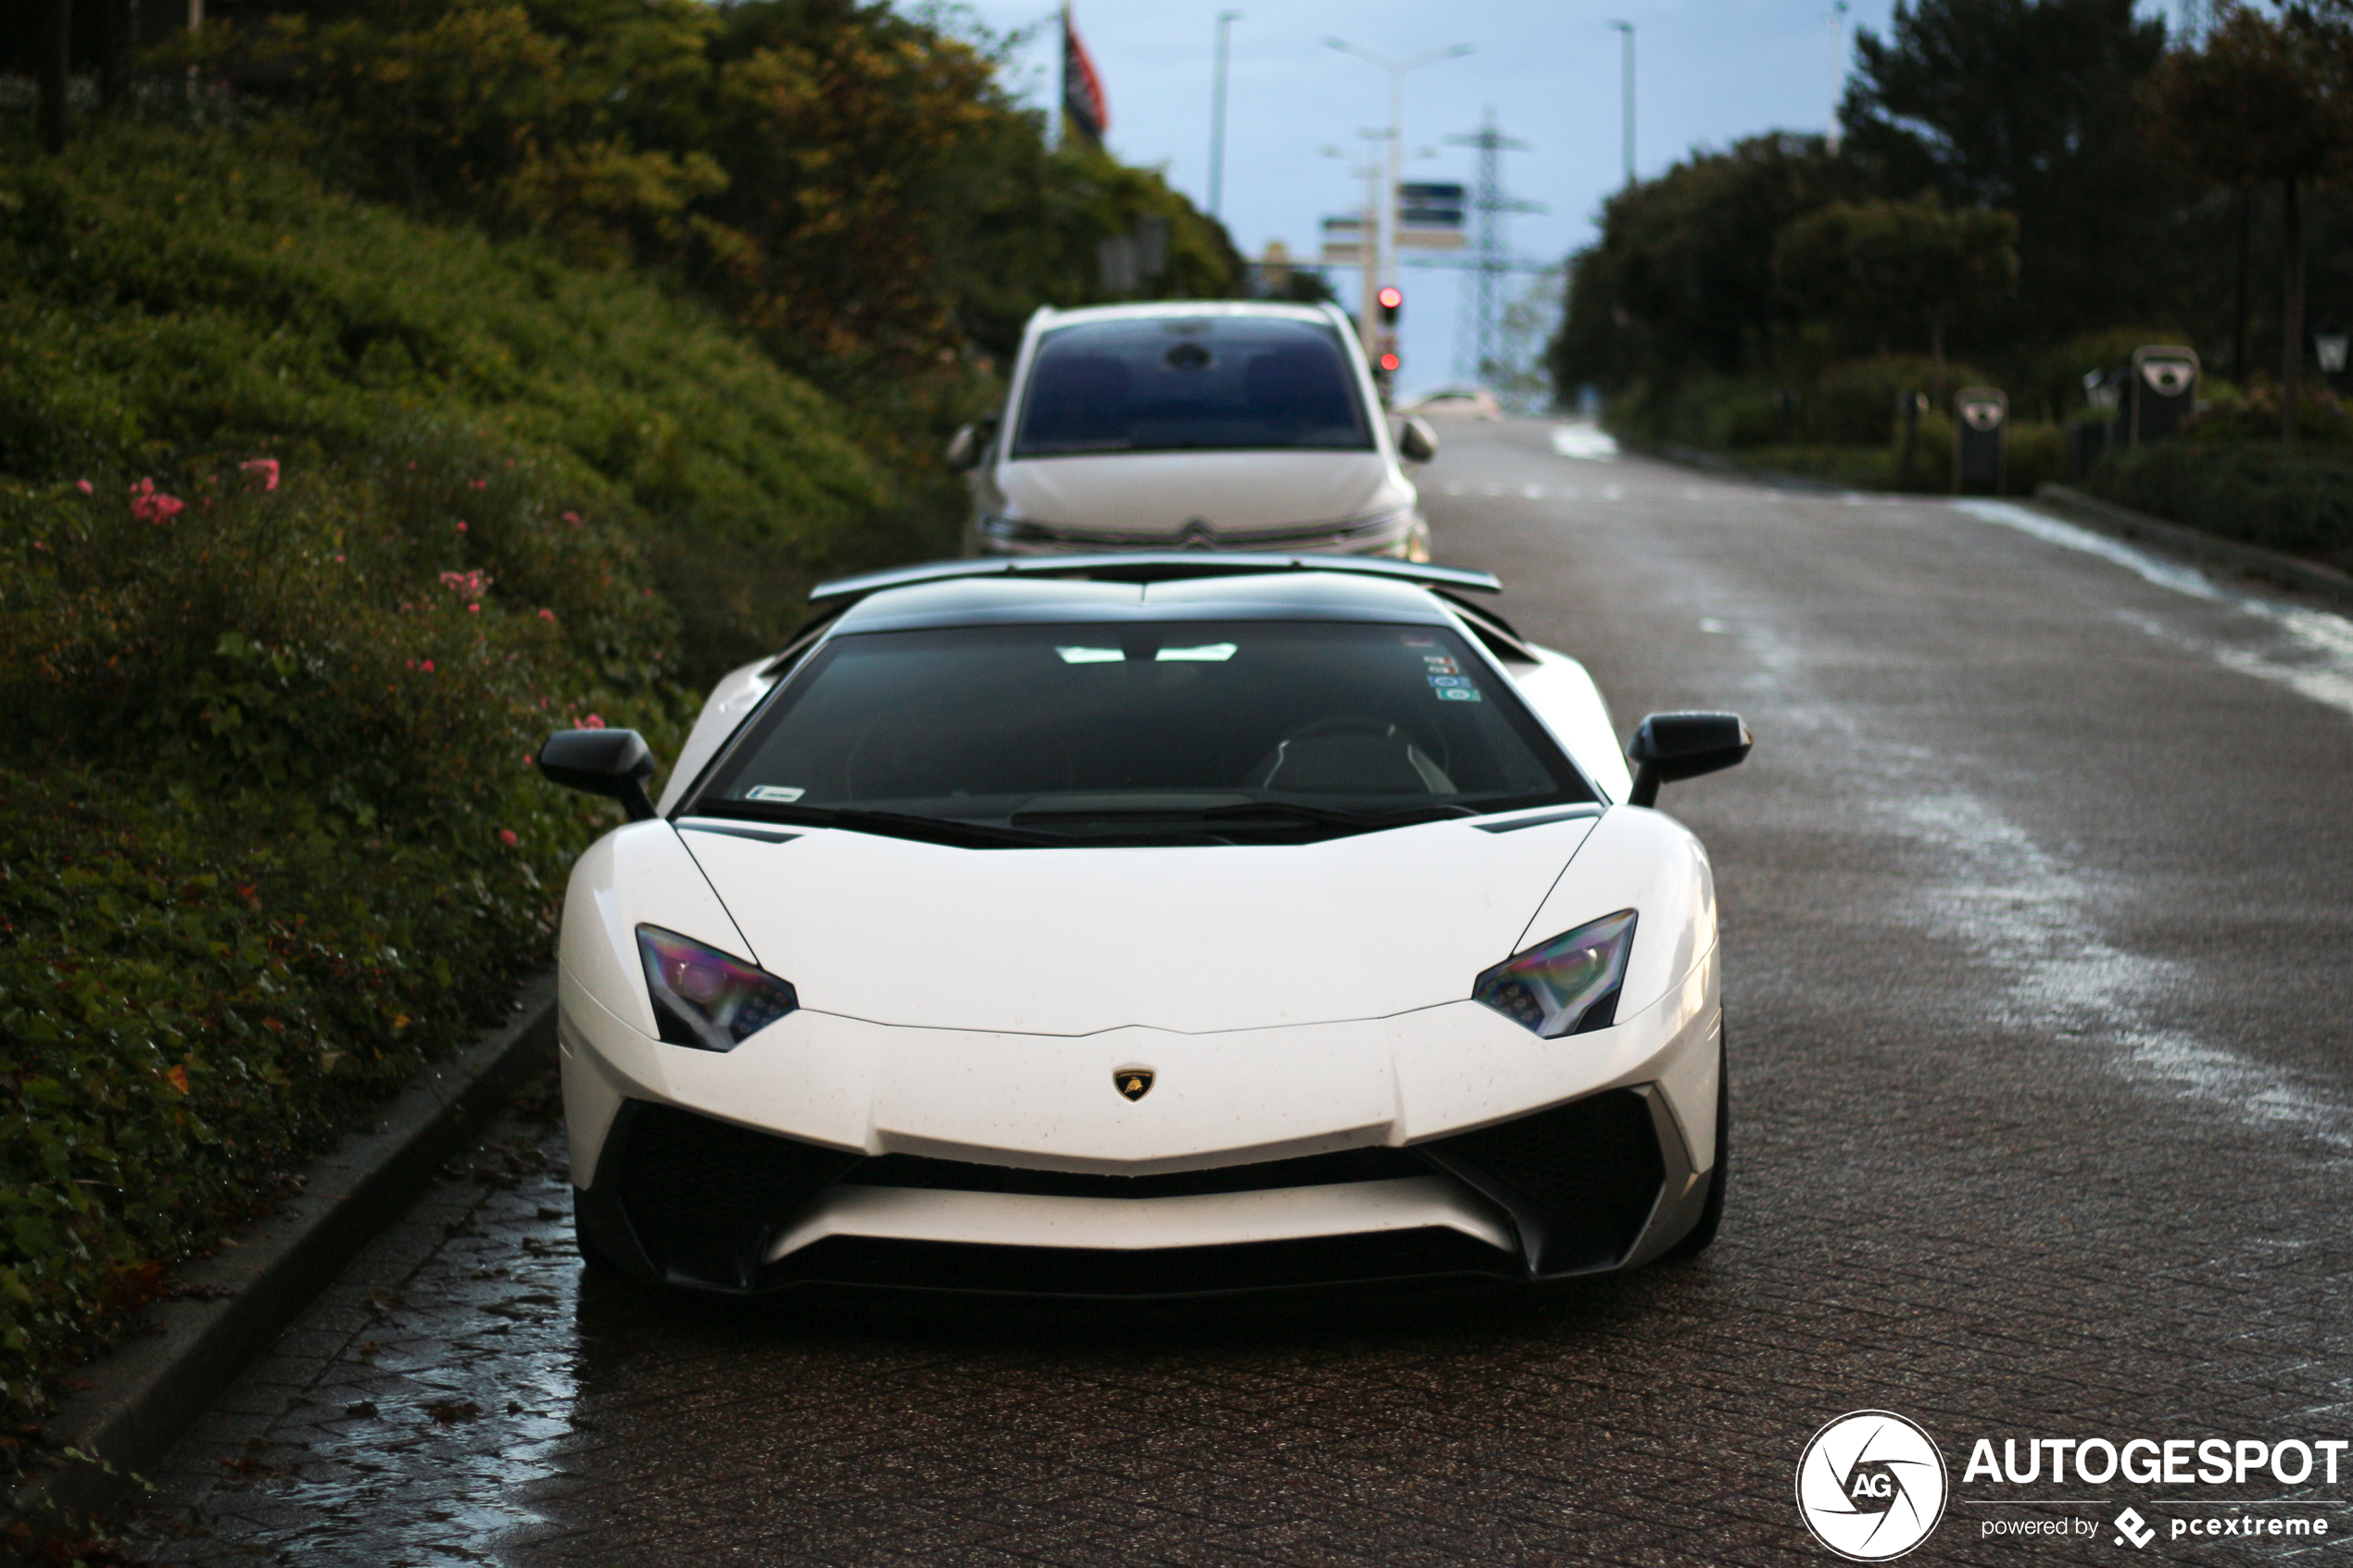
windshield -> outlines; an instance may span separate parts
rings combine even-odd
[[[1372,450],[1372,433],[1356,392],[1354,371],[1337,332],[1327,323],[1277,318],[1207,317],[1085,322],[1051,331],[1040,340],[1011,453],[1016,458],[1129,451],[1295,448]]]
[[[966,842],[1298,842],[1449,816],[1593,799],[1590,787],[1508,689],[1450,629],[1396,624],[1167,621],[1000,626],[845,634],[823,646],[731,747],[691,803],[690,811],[820,822]],[[962,824],[959,838],[922,824]]]

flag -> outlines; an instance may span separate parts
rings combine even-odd
[[[1068,5],[1063,10],[1063,104],[1068,123],[1091,144],[1100,146],[1109,122],[1107,101],[1095,68],[1075,29]]]

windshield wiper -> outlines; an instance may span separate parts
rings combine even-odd
[[[798,806],[724,800],[698,802],[693,809],[696,813],[833,827],[963,847],[1064,847],[1071,841],[1065,834],[896,811]]]

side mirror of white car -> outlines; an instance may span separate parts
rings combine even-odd
[[[1424,419],[1415,415],[1403,420],[1396,444],[1400,454],[1407,462],[1427,463],[1434,459],[1439,450],[1439,439],[1433,427]]]
[[[1635,771],[1628,804],[1645,807],[1655,806],[1660,784],[1725,769],[1743,761],[1753,746],[1753,736],[1736,713],[1673,712],[1648,715],[1640,724],[1626,753]]]
[[[653,820],[658,814],[644,784],[656,771],[656,760],[645,739],[635,730],[603,728],[556,731],[544,744],[535,759],[541,773],[554,784],[618,800],[632,822]]]
[[[977,466],[996,431],[997,421],[994,418],[964,424],[955,432],[948,444],[944,454],[947,464],[952,471],[966,471]]]

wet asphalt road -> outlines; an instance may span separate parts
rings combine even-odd
[[[1452,428],[1425,484],[1443,558],[1498,570],[1521,629],[1591,663],[1626,728],[1650,709],[1736,708],[1760,738],[1746,768],[1668,789],[1664,803],[1709,842],[1722,895],[1737,1174],[1723,1237],[1709,1254],[1540,1307],[1086,1330],[686,1311],[584,1273],[570,1249],[560,1138],[529,1106],[374,1247],[178,1452],[135,1529],[162,1561],[319,1564],[1826,1562],[1793,1502],[1794,1467],[1810,1433],[1844,1411],[1881,1406],[1922,1424],[1951,1465],[1953,1503],[1912,1562],[2330,1559],[2353,1532],[2353,1453],[2338,1484],[2010,1484],[1961,1474],[1976,1438],[2353,1439],[2347,1204],[2353,1198],[2353,624],[2183,571],[2025,513],[1780,491],[1645,462],[1572,459],[1531,422]],[[2172,1522],[2226,1514],[2327,1520],[2329,1537],[2171,1537]],[[2109,1519],[2130,1503],[2159,1531],[2145,1552],[2117,1543]],[[2085,1520],[2067,1540],[1987,1534],[2029,1520]]]

